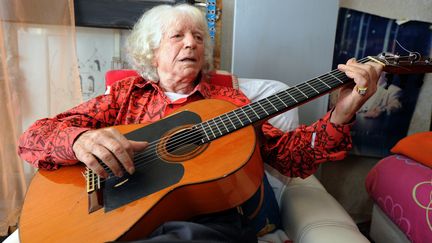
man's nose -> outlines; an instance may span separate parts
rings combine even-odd
[[[195,38],[191,33],[187,33],[189,34],[186,34],[184,40],[185,46],[186,48],[190,48],[194,49],[195,48],[197,43]]]

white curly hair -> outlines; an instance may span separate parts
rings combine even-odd
[[[153,64],[154,52],[159,46],[162,38],[169,25],[180,18],[185,17],[191,20],[205,32],[204,43],[205,48],[204,55],[205,55],[203,69],[201,70],[204,74],[213,69],[213,46],[207,26],[207,22],[203,12],[194,6],[187,4],[181,4],[177,5],[159,5],[145,12],[136,23],[126,41],[126,54],[130,65],[143,77],[147,80],[155,81],[156,83],[159,79],[156,68]]]

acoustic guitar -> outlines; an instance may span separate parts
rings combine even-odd
[[[225,101],[217,100],[203,100],[189,104],[174,114],[155,123],[119,126],[115,127],[129,139],[149,141],[149,145],[146,150],[135,155],[134,161],[136,169],[135,174],[122,178],[110,177],[104,181],[82,165],[67,166],[55,171],[39,170],[33,178],[27,193],[19,224],[21,242],[103,242],[119,240],[130,240],[145,237],[162,223],[171,220],[185,220],[198,215],[221,211],[238,206],[247,200],[256,192],[262,181],[263,167],[253,125],[304,103],[352,82],[342,71],[335,70],[258,101],[239,108]],[[378,56],[362,58],[359,62],[364,63],[370,61],[382,64],[385,71],[400,74],[432,72],[432,66],[429,59],[421,59],[418,53],[410,53],[407,57],[384,53]]]

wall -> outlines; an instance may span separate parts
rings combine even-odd
[[[278,80],[292,85],[300,83],[325,73],[331,70],[338,6],[338,0],[327,1],[277,0],[262,1],[237,0],[232,4],[224,0],[223,13],[222,50],[232,50],[231,55],[222,52],[222,66],[240,77],[270,79]],[[309,124],[315,121],[327,111],[327,95],[323,97],[300,107],[299,110],[301,123]],[[227,15],[231,13],[233,17]],[[232,21],[232,31],[230,21]]]
[[[403,0],[364,0],[360,1],[352,0],[340,0],[340,6],[384,17],[389,18],[401,20],[415,20],[427,22],[432,22],[432,2],[429,0],[413,0],[409,1]]]
[[[83,100],[87,100],[99,94],[104,93],[104,88],[105,86],[103,80],[105,72],[111,68],[111,63],[114,52],[114,30],[110,29],[89,28],[77,27],[76,29],[78,65],[79,65],[80,76],[83,98]]]
[[[125,39],[129,31],[127,30],[99,28],[76,27],[77,56],[80,73],[80,77],[82,84],[82,88],[83,100],[87,100],[105,92],[105,85],[104,78],[107,71],[111,69],[120,69],[126,66],[123,48]]]

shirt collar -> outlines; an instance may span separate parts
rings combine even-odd
[[[205,98],[210,98],[211,96],[210,90],[211,88],[210,84],[208,80],[207,75],[202,75],[202,76],[198,84],[194,87],[193,91],[188,95],[191,96],[195,94],[198,94]],[[136,79],[134,85],[139,88],[150,88],[158,91],[163,93],[163,91],[158,84],[158,82],[151,81],[149,80],[145,80],[141,78],[142,79]]]

